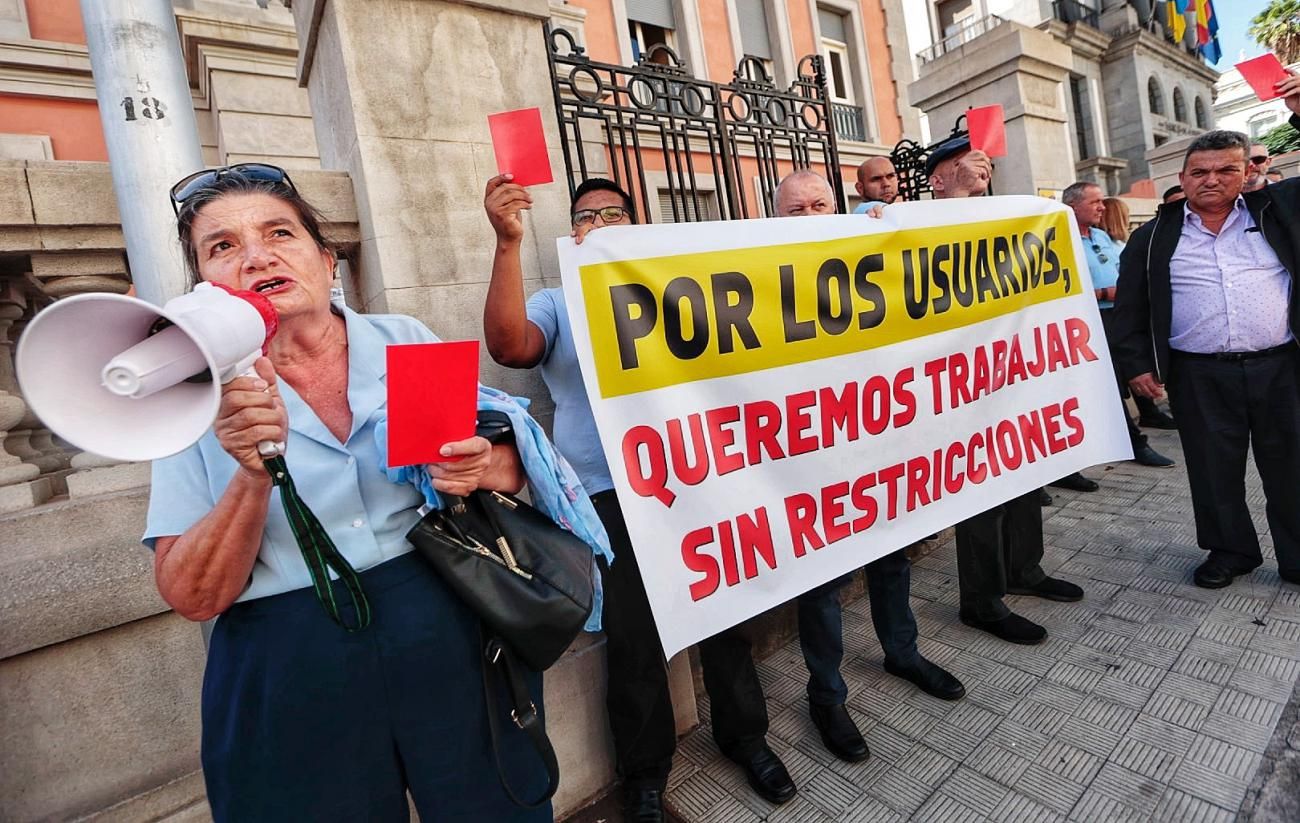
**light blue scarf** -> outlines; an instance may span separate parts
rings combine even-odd
[[[525,410],[530,402],[527,398],[516,398],[496,389],[479,385],[477,405],[478,409],[502,412],[510,417],[515,436],[515,444],[528,479],[532,502],[536,508],[589,545],[593,552],[593,576],[595,583],[592,612],[584,629],[594,632],[601,629],[603,594],[599,569],[595,562],[595,554],[603,556],[608,564],[614,561],[606,531],[576,473],[547,437],[543,429]],[[444,503],[424,466],[382,467],[391,482],[412,484],[420,491],[431,508],[443,508]],[[387,419],[376,425],[375,436],[381,454],[387,455]]]

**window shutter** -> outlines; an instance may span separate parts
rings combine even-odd
[[[675,20],[673,12],[673,0],[626,0],[626,10],[628,20],[644,23],[671,30],[675,28]]]
[[[768,60],[772,59],[772,52],[766,14],[765,0],[736,0],[736,11],[739,24],[741,42],[744,53]]]
[[[822,37],[847,43],[846,25],[844,15],[836,12],[818,7],[818,13],[819,23]]]

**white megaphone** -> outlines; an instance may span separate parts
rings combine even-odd
[[[18,342],[15,361],[17,376],[27,404],[51,431],[80,449],[117,460],[133,461],[157,459],[179,452],[198,440],[213,424],[220,405],[221,385],[250,370],[277,327],[277,317],[268,299],[253,292],[235,292],[203,282],[189,293],[170,300],[161,308],[140,299],[111,294],[84,294],[62,299],[36,315]],[[282,451],[281,443],[259,445],[265,457]]]

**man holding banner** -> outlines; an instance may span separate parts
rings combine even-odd
[[[604,623],[608,669],[607,710],[624,797],[624,819],[641,823],[664,820],[663,797],[676,745],[676,729],[665,658],[625,520],[599,439],[576,356],[566,303],[560,289],[544,289],[525,302],[519,249],[523,234],[522,213],[533,204],[527,190],[503,175],[488,181],[484,207],[497,236],[491,281],[484,310],[484,332],[489,351],[496,362],[513,368],[539,368],[555,403],[554,440],[579,475],[608,533],[616,560],[602,571],[605,599]],[[764,693],[752,660],[750,641],[740,630],[727,628],[699,641],[705,686],[710,698],[714,738],[723,752],[744,768],[749,784],[765,799],[779,804],[792,798],[797,790],[782,762],[767,745],[768,718]],[[578,187],[570,214],[577,240],[593,229],[636,223],[632,197],[611,181],[593,177]]]
[[[1044,549],[1039,489],[1032,489],[956,525],[956,538],[960,593],[960,619],[964,623],[1012,643],[1030,645],[1042,642],[1048,634],[1045,628],[1011,611],[1002,600],[1006,594],[1030,595],[1065,602],[1081,601],[1084,591],[1073,583],[1047,576],[1040,565]],[[972,150],[969,137],[961,136],[949,139],[935,148],[927,159],[926,168],[936,199],[979,197],[987,193],[992,173],[991,161],[982,151]]]
[[[884,654],[884,671],[908,681],[930,695],[945,700],[957,700],[966,694],[964,686],[955,676],[922,656],[917,646],[917,625],[909,602],[911,562],[902,548],[864,565],[873,625]],[[808,696],[810,713],[829,748],[836,749],[827,738],[829,725],[853,724],[843,705],[849,694],[840,670],[844,650],[841,606],[838,593],[855,571],[798,596],[799,640],[809,672]],[[777,217],[836,214],[834,193],[827,179],[812,171],[799,170],[784,178],[773,193]]]

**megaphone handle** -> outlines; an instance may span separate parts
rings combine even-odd
[[[283,455],[285,452],[285,442],[263,441],[258,443],[258,449],[259,455],[265,459],[269,459]],[[251,364],[243,369],[239,376],[261,378]],[[252,358],[255,360],[257,355]]]
[[[285,446],[285,442],[262,441],[258,443],[258,452],[264,459],[273,458],[284,454]]]

